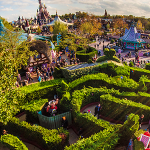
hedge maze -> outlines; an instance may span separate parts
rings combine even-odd
[[[139,128],[139,116],[144,113],[144,122],[149,121],[150,107],[149,81],[150,75],[150,70],[132,68],[127,66],[121,67],[111,63],[109,64],[98,65],[94,66],[71,71],[61,68],[56,70],[55,74],[56,76],[55,80],[49,81],[44,82],[31,85],[21,88],[21,90],[24,94],[22,101],[22,105],[20,106],[20,110],[25,110],[27,114],[28,118],[27,120],[32,120],[33,117],[36,121],[37,113],[48,99],[52,98],[54,94],[58,93],[60,100],[60,106],[62,113],[72,109],[73,123],[77,128],[82,127],[84,130],[84,138],[78,140],[75,144],[68,146],[69,133],[61,128],[56,130],[56,129],[49,130],[39,126],[32,125],[27,122],[21,122],[15,117],[11,118],[9,122],[4,126],[9,132],[13,136],[21,135],[30,140],[35,141],[42,147],[46,150],[59,150],[63,149],[68,150],[80,150],[85,149],[90,150],[94,149],[107,150],[114,149],[120,145],[127,146],[130,139]],[[100,102],[102,106],[101,114],[106,117],[112,119],[124,122],[125,123],[120,124],[116,124],[112,125],[107,121],[97,118],[90,114],[80,112],[81,108],[93,102]],[[59,133],[63,133],[67,135],[66,141],[62,142],[63,140]],[[2,136],[0,140],[5,142],[7,137]],[[125,121],[125,115],[130,114],[127,120]],[[27,148],[23,146],[21,142],[22,150],[26,150]],[[57,72],[63,78],[56,79],[58,76]],[[12,141],[6,144],[12,146]],[[146,75],[148,80],[144,80]]]

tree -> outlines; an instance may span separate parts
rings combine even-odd
[[[108,22],[106,26],[107,30],[111,29],[110,28],[110,24]]]
[[[50,25],[49,30],[52,34],[53,30],[53,27],[51,26]]]
[[[137,24],[137,28],[138,30],[142,30],[143,28],[143,26],[140,20],[138,20]]]
[[[0,85],[0,122],[5,123],[18,111],[20,106],[23,102],[23,95],[17,87],[16,89],[15,83],[17,79],[18,71],[21,65],[26,65],[30,55],[31,56],[35,54],[29,50],[29,46],[27,42],[23,42],[19,39],[20,35],[20,33],[14,32],[10,32],[10,30],[6,29],[4,33],[1,35],[3,35],[0,39]]]
[[[60,22],[56,21],[53,28],[53,33],[55,34],[59,34],[60,33],[63,39],[65,37],[68,32],[68,30],[67,25],[64,24]]]
[[[41,32],[41,30],[39,26],[37,29],[37,33],[40,34]]]

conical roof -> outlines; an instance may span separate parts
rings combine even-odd
[[[4,33],[4,26],[1,19],[0,20],[0,35],[1,35],[3,31]]]
[[[130,42],[128,41],[135,42],[141,42],[139,43],[144,42],[142,43],[146,42],[141,38],[141,34],[137,32],[137,30],[135,26],[134,25],[133,23],[128,31],[128,29],[125,30],[125,35],[119,39],[123,40],[121,41],[126,41]]]
[[[73,23],[68,23],[61,20],[57,13],[57,12],[56,10],[56,15],[53,21],[46,25],[54,25],[56,21],[59,22],[60,22],[67,25],[73,25]]]

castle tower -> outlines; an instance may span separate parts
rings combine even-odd
[[[104,16],[107,16],[107,12],[105,8],[105,12]]]

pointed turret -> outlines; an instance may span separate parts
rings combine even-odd
[[[3,33],[4,31],[4,26],[1,19],[0,20],[0,36],[2,31]]]

